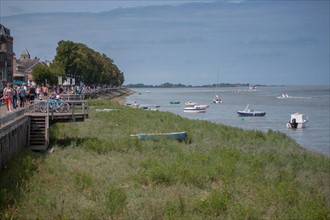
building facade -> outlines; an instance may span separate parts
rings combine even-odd
[[[10,29],[7,28],[1,24],[0,25],[0,82],[9,82],[13,81],[13,77],[14,65],[13,61],[14,57],[13,46],[13,38],[10,34]]]
[[[22,51],[22,52],[19,59],[16,59],[16,57],[14,57],[15,68],[14,73],[14,81],[19,81],[30,82],[34,79],[32,79],[32,74],[34,67],[38,65],[38,64],[47,65],[47,62],[41,62],[40,59],[36,58],[31,59],[30,54],[26,48]]]

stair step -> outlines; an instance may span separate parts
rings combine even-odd
[[[32,116],[34,117],[30,117],[30,133],[29,144],[29,148],[33,150],[46,150],[48,146],[47,145],[46,140],[47,130],[46,117],[44,116]]]
[[[46,150],[47,149],[47,145],[46,147],[43,143],[43,145],[31,145],[28,147],[32,150]]]

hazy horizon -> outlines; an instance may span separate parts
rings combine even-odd
[[[189,85],[205,85],[217,83],[245,83],[269,85],[330,85],[329,66],[329,1],[188,1],[82,1],[78,3],[74,1],[13,1],[1,1],[1,24],[9,28],[14,39],[14,51],[17,58],[26,47],[33,57],[38,57],[42,60],[54,60],[57,44],[61,40],[68,40],[78,43],[82,43],[98,52],[103,53],[112,58],[120,70],[124,72],[125,80],[124,84],[132,84],[159,85],[166,82]]]

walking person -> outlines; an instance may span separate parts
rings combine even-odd
[[[36,88],[36,95],[37,99],[41,99],[40,94],[40,89],[41,91],[40,86],[37,85]]]
[[[25,107],[26,95],[26,91],[24,86],[22,86],[19,91],[19,95],[20,105],[21,109],[23,107]]]
[[[4,88],[3,92],[3,96],[5,100],[7,108],[7,113],[11,113],[12,111],[11,107],[12,101],[13,90],[8,82],[6,88]]]
[[[30,103],[33,104],[35,98],[36,92],[35,87],[32,85],[29,90]]]
[[[45,98],[47,98],[48,94],[48,88],[45,84],[42,88],[42,91]]]
[[[17,105],[18,101],[18,93],[19,87],[14,86],[13,91],[13,96],[12,103],[13,101],[12,105],[13,103],[13,108],[15,109],[19,106]]]

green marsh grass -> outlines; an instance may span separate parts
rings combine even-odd
[[[330,219],[330,194],[329,190],[330,180],[330,161],[328,157],[314,153],[300,147],[295,141],[283,134],[276,131],[262,132],[229,127],[200,120],[191,120],[169,113],[130,108],[111,101],[90,100],[90,117],[84,123],[63,123],[52,126],[50,134],[54,152],[50,154],[43,154],[24,151],[8,165],[8,169],[1,173],[0,192],[0,218],[65,219],[285,219]],[[169,132],[185,131],[189,134],[186,142],[164,139],[149,141],[143,141],[130,137],[130,134],[144,133]],[[116,110],[109,112],[96,112],[95,108],[110,108]]]

